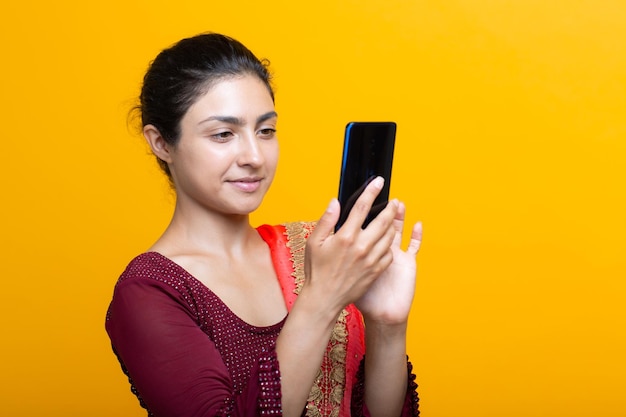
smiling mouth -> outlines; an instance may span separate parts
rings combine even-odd
[[[253,192],[257,190],[260,186],[262,178],[258,178],[244,178],[228,181],[232,185],[239,190],[246,192]]]

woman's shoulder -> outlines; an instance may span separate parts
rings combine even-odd
[[[183,268],[165,256],[155,251],[148,251],[138,255],[130,261],[120,276],[116,285],[119,286],[127,282],[149,282],[153,283],[158,282],[168,285],[177,289],[188,286],[193,277]]]
[[[140,254],[136,256],[130,261],[121,275],[121,280],[137,277],[152,277],[153,275],[161,273],[172,268],[173,262],[164,256],[157,252],[149,251]]]
[[[190,307],[193,311],[197,310],[199,303],[205,302],[207,298],[213,296],[212,292],[185,269],[167,257],[155,251],[149,251],[138,255],[130,261],[116,282],[114,293],[114,297],[119,294],[142,294],[142,296],[167,294],[170,298],[179,300]]]
[[[302,237],[306,239],[315,228],[316,222],[310,221],[299,221],[295,222],[289,222],[276,225],[263,224],[263,225],[257,227],[258,232],[264,237],[272,237],[280,240],[285,239],[289,240],[296,237]]]
[[[301,221],[299,222],[292,222],[275,225],[269,225],[265,224],[257,227],[257,231],[270,247],[274,251],[282,251],[286,250],[292,253],[303,250],[307,240],[315,227],[316,222],[307,222]]]

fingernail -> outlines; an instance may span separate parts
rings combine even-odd
[[[326,212],[328,213],[332,213],[334,210],[335,201],[337,201],[336,197],[335,199],[334,197],[330,202],[328,206],[327,207]]]
[[[379,176],[372,181],[374,186],[375,187],[381,190],[384,184],[384,178]]]

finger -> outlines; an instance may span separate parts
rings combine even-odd
[[[397,215],[397,211],[399,207],[399,203],[397,199],[393,199],[387,203],[385,208],[371,221],[364,231],[367,235],[372,236],[382,235],[389,229],[396,231],[394,221]]]
[[[404,228],[404,224],[406,209],[404,203],[400,202],[398,204],[398,209],[394,218],[393,222],[393,226],[396,232],[394,238],[393,245],[398,247],[401,245],[403,228]]]
[[[384,179],[379,176],[370,182],[358,198],[350,212],[346,221],[342,227],[342,229],[346,227],[354,230],[358,227],[360,229],[368,215],[374,201],[384,186]]]
[[[312,234],[310,238],[318,242],[323,242],[327,237],[331,235],[337,222],[339,217],[340,209],[339,203],[337,199],[333,198],[328,205],[326,210],[317,223],[315,229]]]
[[[407,249],[407,253],[412,254],[410,255],[416,256],[420,249],[422,240],[422,222],[417,222],[414,226],[412,232],[411,239],[409,245]]]
[[[376,246],[376,250],[380,253],[390,251],[390,249],[395,242],[397,233],[391,226],[385,230],[385,232],[377,241]]]
[[[368,255],[372,266],[376,270],[380,272],[384,271],[390,265],[393,260],[393,254],[391,248],[391,242],[393,241],[395,232],[390,228],[372,247]]]
[[[382,253],[390,250],[392,244],[394,244],[397,233],[394,227],[391,226],[391,219],[386,227],[377,228],[378,225],[370,223],[364,232],[364,236],[368,236],[374,242],[372,247],[371,252],[375,257],[381,256]],[[375,228],[375,231],[371,231],[370,228]],[[389,203],[394,204],[395,200]]]

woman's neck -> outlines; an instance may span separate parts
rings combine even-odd
[[[166,256],[188,255],[195,254],[213,254],[236,257],[244,255],[252,239],[259,239],[259,235],[249,222],[249,215],[227,215],[220,213],[184,207],[177,203],[171,221],[162,235],[150,249],[161,253]]]

